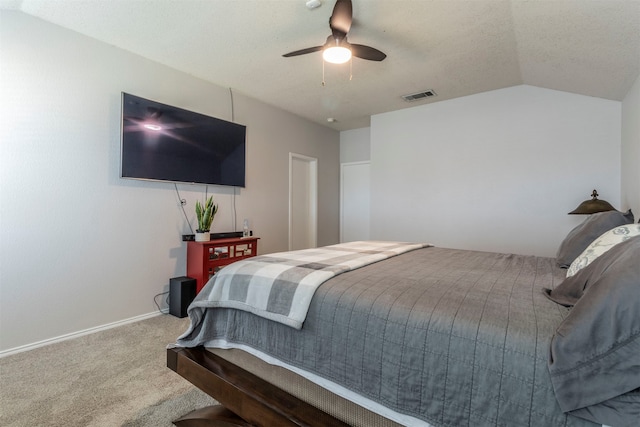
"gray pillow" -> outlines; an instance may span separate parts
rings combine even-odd
[[[635,221],[631,210],[628,210],[626,214],[618,211],[611,211],[596,213],[591,215],[582,223],[569,232],[559,247],[556,257],[556,262],[559,267],[568,269],[571,264],[593,241],[604,233],[615,227],[627,224],[631,224]]]
[[[640,261],[640,236],[636,236],[616,245],[573,276],[568,278],[554,290],[544,290],[550,299],[564,305],[574,305],[552,338],[549,366],[552,382],[559,404],[563,411],[574,411],[580,408],[604,408],[614,405],[622,405],[618,412],[624,415],[625,421],[617,425],[637,425],[637,414],[633,410],[638,404],[628,399],[617,399],[622,395],[640,388]],[[595,419],[599,424],[616,425],[610,419]],[[575,415],[587,418],[583,414],[575,413]]]
[[[608,277],[618,273],[620,267],[626,268],[633,267],[640,268],[640,234],[615,245],[594,260],[589,264],[577,272],[572,276],[568,277],[559,285],[552,290],[544,288],[544,292],[547,297],[558,304],[568,307],[574,306],[583,295],[587,292],[588,288],[599,281],[605,275]],[[640,293],[640,273],[636,276],[630,276],[631,284],[635,283],[635,290]],[[614,281],[621,278],[613,276]],[[634,253],[638,258],[633,258]],[[629,265],[623,264],[628,261]],[[614,267],[613,271],[608,271]]]

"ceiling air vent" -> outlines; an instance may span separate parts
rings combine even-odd
[[[426,90],[421,92],[407,95],[403,95],[402,97],[405,101],[410,102],[418,100],[433,97],[438,95],[432,90]]]

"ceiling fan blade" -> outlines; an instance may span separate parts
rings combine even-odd
[[[337,0],[330,18],[329,23],[333,36],[339,38],[344,38],[349,31],[352,23],[352,4],[351,0]]]
[[[284,57],[289,57],[302,55],[319,51],[323,49],[323,46],[314,46],[316,47],[312,47],[295,51],[287,53],[282,55]]]
[[[351,43],[351,48],[353,56],[367,60],[376,61],[381,61],[386,58],[386,54],[372,47],[364,45],[356,44]]]

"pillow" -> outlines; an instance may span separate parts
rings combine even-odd
[[[581,269],[585,267],[598,257],[607,251],[615,245],[629,239],[634,236],[640,235],[640,223],[638,224],[630,224],[614,228],[606,232],[590,244],[571,264],[567,272],[567,277],[571,277]]]
[[[640,261],[640,236],[636,236],[616,245],[565,281],[552,291],[546,290],[547,297],[557,302],[557,297],[568,297],[566,302],[575,304],[558,327],[552,338],[548,366],[556,396],[563,411],[569,411],[603,402],[640,387]]]
[[[626,214],[618,211],[611,211],[596,213],[591,215],[582,223],[569,232],[559,247],[556,257],[556,262],[559,267],[564,268],[568,268],[575,259],[597,238],[607,231],[615,227],[627,224],[634,223],[634,218],[630,209]]]
[[[637,259],[640,259],[640,235],[629,238],[625,241],[614,246],[593,261],[587,266],[581,269],[574,275],[565,279],[562,283],[552,290],[544,288],[544,292],[547,297],[558,304],[569,307],[574,306],[582,296],[586,293],[588,288],[598,281],[604,274],[610,275],[614,273],[609,271],[612,266],[620,266],[620,258],[624,257],[624,261],[631,255],[635,254],[638,258],[631,257],[630,261],[636,269],[640,268],[640,264]],[[640,274],[631,277],[636,292],[640,292]],[[636,295],[634,299],[639,300]]]

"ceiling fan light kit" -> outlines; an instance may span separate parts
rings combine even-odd
[[[327,62],[335,64],[342,64],[350,60],[352,56],[351,50],[345,47],[341,46],[332,46],[324,49],[323,54],[323,59]]]

